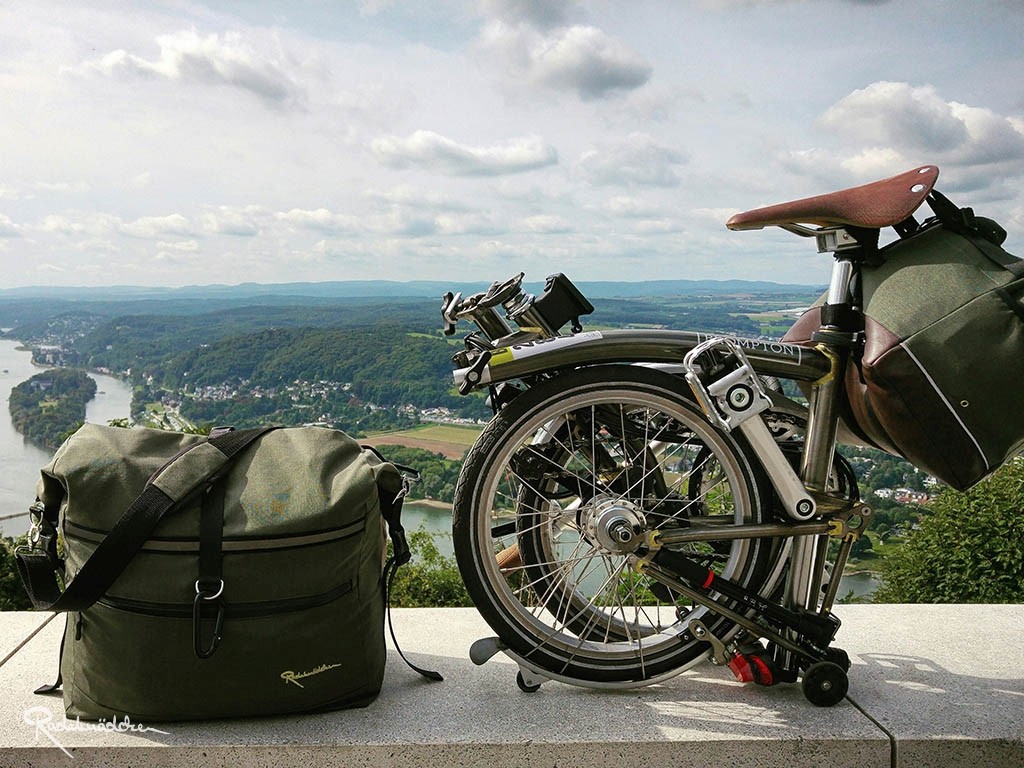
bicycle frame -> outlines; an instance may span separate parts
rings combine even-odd
[[[471,387],[476,388],[553,371],[585,365],[615,363],[656,364],[660,366],[677,366],[679,372],[685,355],[702,343],[721,336],[700,332],[652,330],[620,330],[588,331],[568,336],[529,339],[481,352],[471,365],[460,367],[453,372],[455,383],[461,388],[471,381]],[[735,337],[728,337],[743,348],[757,370],[764,375],[812,383],[830,375],[832,371],[831,359],[819,350],[781,342]]]

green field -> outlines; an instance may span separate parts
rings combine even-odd
[[[473,443],[481,431],[481,427],[441,424],[429,424],[402,431],[371,434],[362,439],[372,445],[401,445],[438,452],[449,458],[460,458]]]

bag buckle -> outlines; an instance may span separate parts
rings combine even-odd
[[[45,518],[45,505],[37,499],[28,509],[30,520],[30,527],[27,539],[30,546],[34,549],[41,537],[42,524]]]
[[[193,604],[193,628],[194,650],[197,657],[201,659],[210,658],[217,649],[221,640],[225,613],[225,607],[222,598],[224,587],[224,582],[222,578],[215,589],[211,589],[201,586],[200,579],[195,583],[196,594]],[[208,645],[204,647],[203,638],[203,620],[202,611],[204,603],[216,602],[217,612],[214,621],[213,634]]]

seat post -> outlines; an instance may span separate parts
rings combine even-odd
[[[804,485],[813,492],[825,492],[831,474],[838,424],[838,411],[843,391],[850,351],[859,338],[859,312],[853,305],[850,287],[862,254],[861,249],[836,251],[826,302],[822,308],[822,324],[812,336],[818,347],[832,362],[831,370],[824,378],[815,383],[810,393],[808,407],[808,420],[800,473]],[[786,586],[785,604],[789,609],[817,611],[826,553],[825,539],[820,536],[794,537]],[[795,661],[789,653],[780,649],[781,662],[787,669],[794,669]]]
[[[801,475],[806,485],[813,491],[824,491],[831,473],[831,467],[837,429],[837,411],[842,392],[850,350],[860,339],[860,325],[859,310],[854,307],[851,292],[851,282],[856,272],[858,252],[838,252],[835,259],[826,301],[821,310],[821,325],[811,336],[817,347],[833,362],[829,374],[813,386],[808,409],[808,421]]]

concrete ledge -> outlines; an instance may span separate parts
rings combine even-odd
[[[60,699],[32,695],[31,690],[54,677],[63,618],[40,627],[47,617],[24,613],[4,614],[0,632],[0,736],[0,765],[67,766],[325,766],[537,766],[716,765],[741,766],[890,766],[995,767],[1024,766],[1024,606],[952,606],[840,606],[843,623],[837,643],[850,653],[853,664],[849,698],[831,710],[809,706],[796,685],[766,689],[734,683],[728,673],[705,664],[663,684],[624,692],[602,692],[547,682],[536,694],[524,694],[514,685],[516,666],[502,657],[476,668],[466,658],[470,643],[491,633],[473,609],[409,609],[393,611],[400,641],[412,661],[443,672],[445,683],[424,683],[392,653],[382,696],[370,708],[311,716],[193,723],[138,724],[161,730],[136,733],[77,731],[64,720]],[[26,710],[46,707],[58,728],[46,733],[25,721]]]

